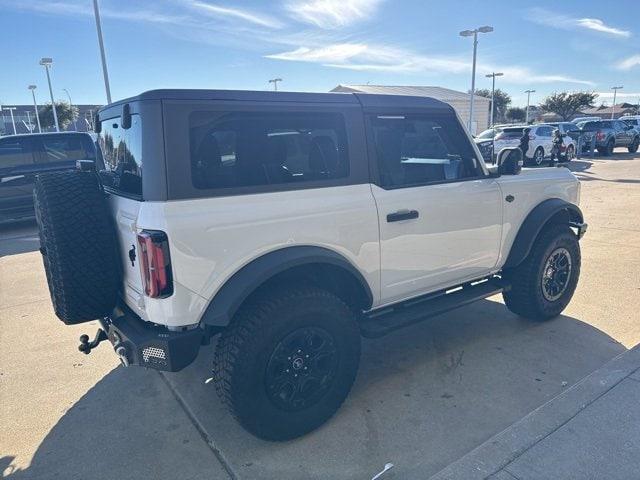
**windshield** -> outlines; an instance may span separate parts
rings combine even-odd
[[[601,128],[601,122],[597,121],[582,121],[584,122],[579,122],[577,125],[579,129],[590,131],[596,130],[600,128]]]

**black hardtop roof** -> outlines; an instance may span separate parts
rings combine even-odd
[[[452,111],[452,106],[430,97],[413,96],[334,92],[326,93],[319,93],[272,91],[224,90],[184,89],[159,89],[144,92],[138,95],[117,101],[103,107],[100,111],[108,109],[118,105],[139,101],[152,100],[204,100],[273,102],[300,103],[355,104],[359,104],[365,107],[387,108],[400,107],[428,108]]]

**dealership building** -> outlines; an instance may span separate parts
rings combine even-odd
[[[15,122],[15,129],[17,134],[34,132],[38,132],[37,122],[35,116],[35,112],[34,105],[11,105],[5,104],[0,107],[0,135],[9,135],[14,133],[13,128]],[[67,130],[88,131],[92,130],[93,117],[101,105],[73,105],[78,108],[79,114],[74,125],[73,121],[67,128]],[[43,131],[55,131],[54,126],[47,129],[43,129]],[[11,116],[11,111],[13,111],[13,123]]]
[[[433,86],[393,86],[371,85],[366,84],[364,85],[338,85],[331,92],[363,93],[372,94],[388,94],[431,97],[449,104],[454,108],[465,125],[468,124],[470,112],[470,102],[471,98],[470,94],[446,88]],[[474,97],[474,105],[473,120],[471,126],[471,133],[476,134],[488,128],[490,115],[491,100],[487,98],[476,95]]]

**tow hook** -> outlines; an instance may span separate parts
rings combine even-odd
[[[106,332],[100,328],[97,332],[93,341],[89,343],[89,336],[85,334],[81,335],[79,339],[80,343],[78,347],[79,351],[87,354],[91,353],[91,350],[99,345],[103,341],[108,339]]]

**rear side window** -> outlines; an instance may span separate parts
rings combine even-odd
[[[524,127],[513,127],[511,128],[507,128],[503,129],[504,136],[510,138],[522,137],[523,133]]]
[[[131,114],[131,127],[125,130],[121,126],[119,117],[101,121],[101,132],[98,138],[98,143],[101,150],[105,168],[100,173],[104,186],[116,192],[137,197],[142,197],[142,175],[143,167],[141,151],[142,146],[141,129],[141,120],[139,114]]]
[[[28,147],[28,143],[23,139],[18,137],[16,138],[6,138],[0,141],[0,169],[9,168],[22,165],[33,164],[33,156]]]
[[[551,136],[552,134],[552,127],[544,126],[546,127],[539,127],[536,132],[537,135],[544,136]]]
[[[414,117],[396,116],[371,116],[369,119],[373,135],[381,185],[387,188],[398,188],[438,182],[452,181],[478,177],[481,172],[475,153],[461,127],[453,117],[436,117],[418,116]]]
[[[39,138],[41,139],[44,152],[44,162],[50,162],[71,161],[88,159],[89,160],[95,160],[95,153],[87,149],[86,143],[83,138],[77,135],[45,135]]]
[[[199,189],[211,189],[296,183],[343,178],[349,176],[349,165],[345,125],[341,114],[325,113],[308,114],[296,113],[276,113],[242,112],[231,113],[205,112],[193,112],[189,118],[189,125],[192,184]]]

